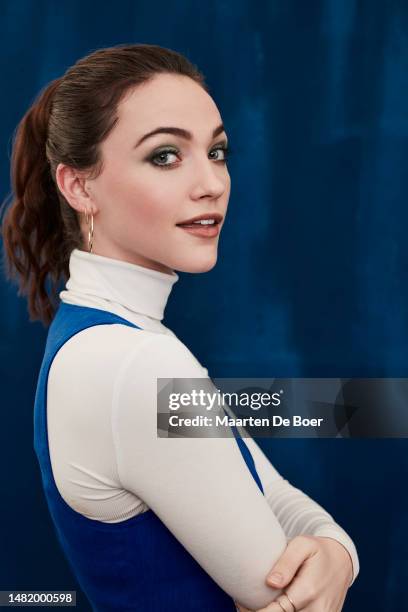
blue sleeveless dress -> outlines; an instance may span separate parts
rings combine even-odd
[[[53,477],[49,452],[46,415],[47,385],[49,370],[54,356],[70,337],[91,326],[118,323],[141,329],[120,316],[99,309],[68,304],[61,301],[48,332],[44,355],[38,378],[34,407],[34,448],[38,459],[45,496],[57,537],[69,564],[81,588],[89,600],[93,610],[100,612],[136,611],[141,612],[234,612],[236,608],[233,600],[202,568],[151,509],[118,523],[108,523],[88,518],[71,508],[60,495]],[[246,464],[262,493],[264,493],[251,453],[234,426],[234,435]]]

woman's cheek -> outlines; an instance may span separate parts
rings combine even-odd
[[[175,210],[168,198],[168,193],[166,198],[164,193],[154,194],[145,194],[145,197],[140,199],[140,203],[144,202],[140,207],[140,214],[144,221],[150,227],[159,230],[165,230],[175,225],[175,219],[179,219],[180,214],[177,216],[177,210]]]

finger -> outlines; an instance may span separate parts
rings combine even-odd
[[[293,607],[288,600],[283,598],[284,597],[279,596],[276,600],[267,606],[267,607],[257,611],[258,612],[293,612]]]
[[[311,606],[316,600],[318,592],[316,586],[316,577],[312,575],[306,564],[301,566],[299,570],[287,589],[282,592],[279,597],[285,597],[285,601],[289,601],[292,607],[288,609],[292,611],[300,612],[304,610],[308,612],[312,612]],[[334,610],[330,610],[330,612],[334,612]]]
[[[288,598],[286,593],[282,593],[279,597],[266,607],[256,611],[257,612],[297,612],[296,608]]]
[[[256,611],[257,612],[297,612],[296,608],[289,602],[287,598],[283,598],[284,595],[280,596],[270,604],[266,607]]]
[[[281,611],[282,612],[292,612],[293,609],[292,606],[288,600],[283,598],[284,597],[279,596],[279,598],[275,601],[279,604]]]
[[[262,609],[256,612],[283,612],[282,609],[282,607],[276,602],[278,601],[274,601],[265,608]]]
[[[297,612],[296,607],[296,606],[293,600],[292,595],[288,595],[287,591],[284,591],[281,595],[280,597],[284,598],[285,604],[286,606],[287,604],[287,612]]]
[[[305,535],[301,535],[290,540],[286,548],[281,556],[275,564],[266,579],[267,583],[278,588],[285,586],[291,581],[301,565],[308,558],[317,552],[318,545],[315,539]]]

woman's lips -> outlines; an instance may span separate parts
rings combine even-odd
[[[219,223],[203,225],[194,224],[184,225],[176,225],[183,230],[191,234],[196,236],[201,237],[211,238],[217,236],[219,233]]]

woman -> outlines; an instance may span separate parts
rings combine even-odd
[[[81,586],[95,610],[205,610],[218,611],[239,610],[340,610],[348,588],[360,570],[354,543],[326,511],[280,476],[252,439],[233,438],[168,440],[157,437],[156,378],[207,378],[208,373],[173,332],[162,324],[166,303],[179,272],[206,272],[215,265],[220,231],[225,219],[230,191],[230,179],[226,164],[228,143],[220,115],[200,72],[181,54],[153,45],[122,45],[92,52],[44,90],[20,122],[13,146],[12,169],[14,197],[2,224],[10,277],[16,271],[29,302],[30,316],[51,324],[35,397],[34,438],[46,498],[59,541]],[[272,568],[285,574],[281,584],[265,579]],[[60,279],[68,280],[57,302],[54,296]]]

